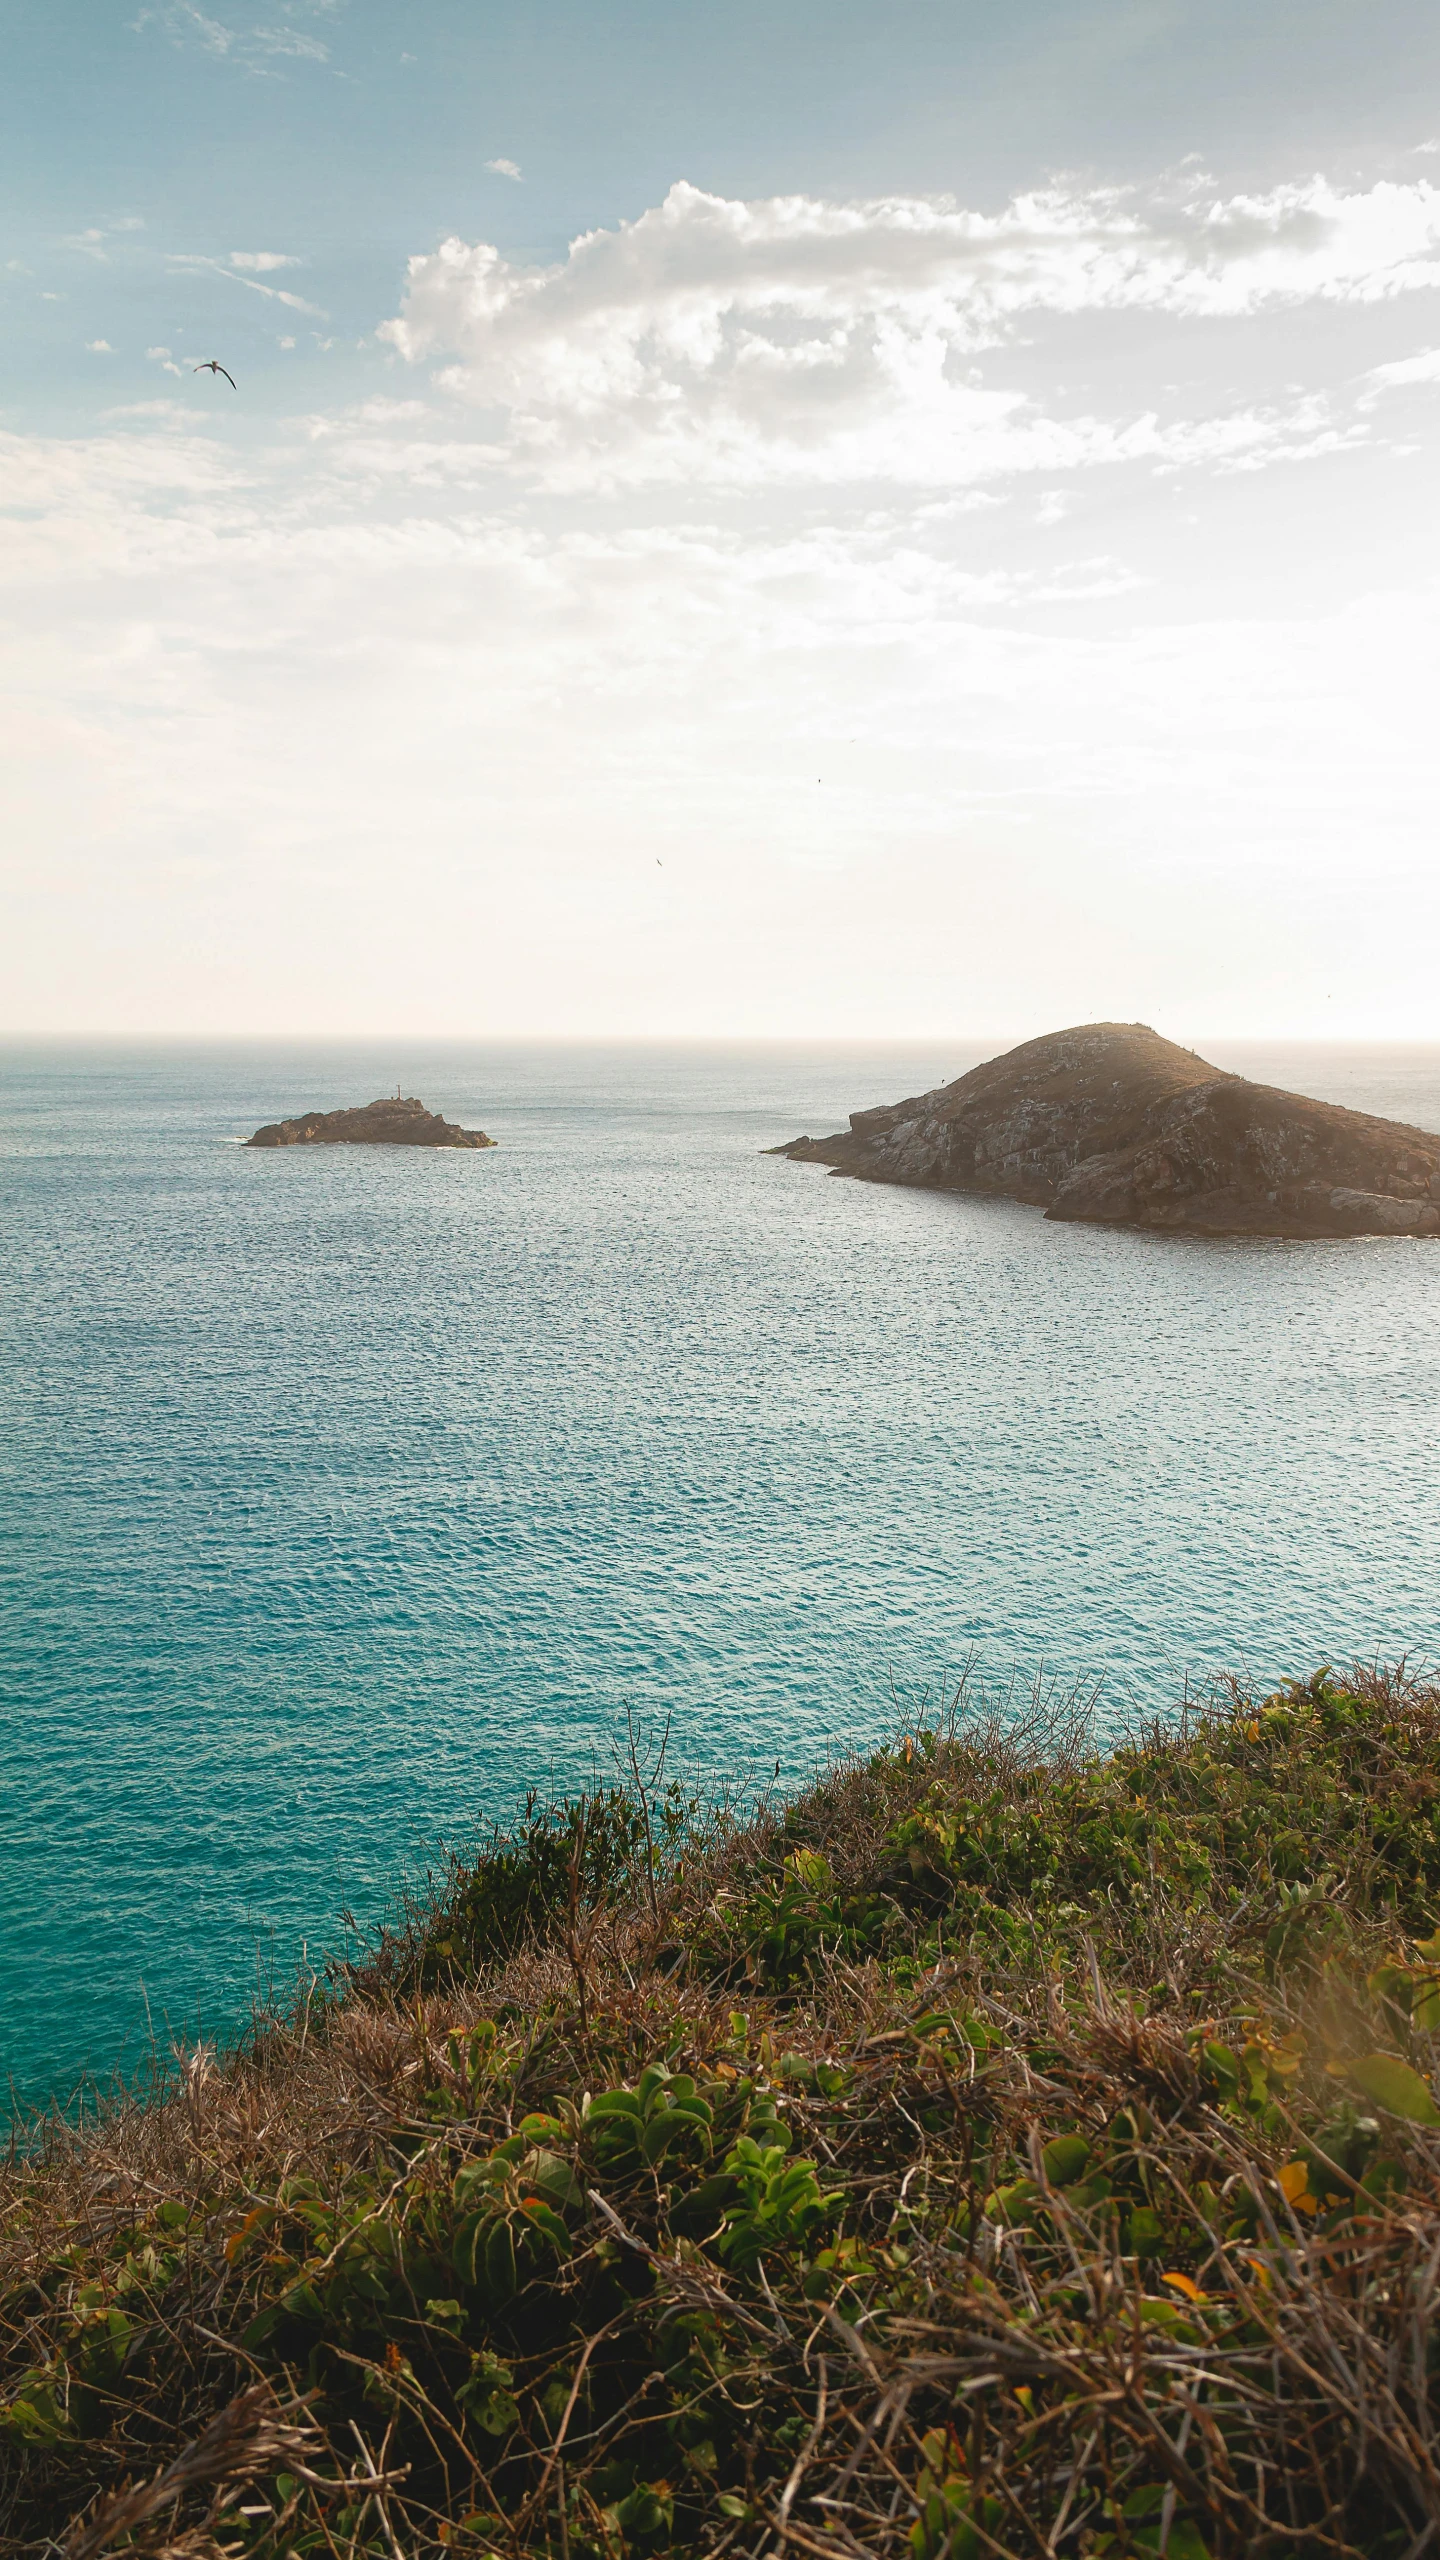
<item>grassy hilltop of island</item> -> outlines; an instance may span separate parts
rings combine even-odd
[[[166,2093],[13,2152],[4,2176],[0,2343],[0,2552],[194,2559],[466,2553],[600,2560],[666,2553],[1051,2560],[1067,2555],[1419,2557],[1440,2531],[1440,2108],[1440,1691],[1405,1678],[1325,1672],[1264,1699],[1240,1694],[1102,1751],[1079,1724],[957,1712],[783,1801],[709,1810],[636,1768],[633,1783],[528,1811],[365,1960],[230,2058],[189,2054]]]

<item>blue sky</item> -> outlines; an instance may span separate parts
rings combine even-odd
[[[1088,6],[994,2],[698,6],[473,5],[473,0],[313,0],[205,7],[182,0],[11,0],[0,127],[6,250],[63,302],[45,305],[12,272],[6,296],[12,355],[6,402],[68,424],[94,390],[81,333],[150,343],[167,331],[222,338],[289,397],[265,312],[210,278],[176,279],[168,254],[216,257],[271,237],[301,249],[312,289],[338,332],[364,336],[393,305],[406,258],[450,233],[494,239],[514,261],[554,260],[578,232],[638,216],[679,177],[726,197],[951,193],[990,209],[1056,170],[1123,184],[1197,154],[1227,187],[1247,188],[1320,165],[1337,177],[1407,172],[1440,96],[1440,16],[1420,1],[1135,0]],[[64,244],[100,230],[110,270]],[[522,167],[520,186],[486,169],[492,158]]]
[[[1012,1033],[1113,1012],[1176,1031],[1434,1035],[1435,404],[1440,396],[1440,15],[1417,5],[1128,5],[481,8],[450,0],[128,0],[11,8],[1,158],[6,377],[0,400],[0,795],[8,866],[0,1020],[29,1029]],[[190,369],[216,354],[240,389]]]

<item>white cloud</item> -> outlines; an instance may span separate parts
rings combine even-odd
[[[260,53],[325,63],[329,61],[329,47],[319,39],[292,28],[258,27],[252,30],[247,42]]]
[[[524,509],[413,504],[391,514],[332,474],[329,444],[253,468],[175,419],[165,434],[0,442],[0,465],[18,508],[0,553],[0,732],[12,763],[25,930],[0,950],[0,997],[13,1020],[188,1029],[419,1023],[491,1030],[912,1031],[978,1018],[1002,1031],[1086,1011],[1158,1012],[1168,1021],[1305,1023],[1315,968],[1344,948],[1352,1023],[1426,1020],[1434,769],[1421,744],[1437,628],[1434,599],[1381,597],[1308,614],[1156,610],[1124,558],[1057,556],[1053,529],[1026,551],[1016,510],[962,518],[938,549],[899,509],[766,532],[748,523],[538,522]],[[1371,859],[1364,914],[1353,908],[1354,846]]]
[[[512,453],[554,488],[705,479],[731,484],[882,479],[954,485],[1010,469],[1067,469],[1094,460],[1293,447],[1294,422],[1272,417],[1164,425],[1153,414],[1118,423],[1040,417],[1021,392],[975,378],[975,358],[1014,346],[1048,321],[1236,321],[1306,303],[1372,302],[1440,281],[1440,189],[1425,181],[1346,193],[1318,178],[1232,199],[1049,189],[985,216],[943,199],[892,198],[842,204],[802,196],[737,203],[681,183],[635,222],[580,236],[559,265],[525,269],[488,244],[452,240],[411,262],[403,310],[380,334],[409,360],[457,358],[441,381],[472,404],[506,413]],[[1311,403],[1309,443],[1323,430]]]
[[[1427,349],[1408,357],[1372,367],[1366,375],[1362,404],[1370,407],[1382,393],[1411,386],[1440,382],[1440,349]]]
[[[169,264],[174,271],[208,271],[223,276],[227,280],[309,316],[323,318],[327,316],[321,309],[288,290],[264,284],[252,275],[238,271],[237,267],[198,253],[169,253]]]
[[[101,337],[91,341],[86,342],[87,351],[99,354],[111,354],[116,352],[109,342]]]
[[[0,468],[8,505],[25,511],[26,521],[9,525],[4,567],[6,582],[47,569],[53,577],[64,577],[91,550],[98,572],[130,573],[195,542],[196,522],[184,513],[197,500],[208,504],[204,548],[213,549],[221,518],[219,510],[250,486],[232,457],[207,438],[194,435],[180,443],[171,437],[114,436],[59,439],[0,433]],[[171,404],[164,403],[161,415],[174,415]]]
[[[516,182],[522,182],[522,173],[520,167],[513,160],[506,158],[494,158],[486,161],[484,165],[488,172],[501,176]]]
[[[62,246],[90,257],[101,263],[110,263],[107,242],[143,231],[146,227],[143,218],[138,216],[119,216],[108,219],[103,226],[92,226],[80,232],[61,236]]]
[[[177,46],[193,45],[219,59],[230,59],[246,72],[263,72],[267,61],[288,58],[325,64],[329,59],[329,48],[318,36],[293,23],[297,18],[334,15],[338,0],[289,0],[280,0],[279,16],[288,23],[279,24],[251,19],[244,24],[227,23],[207,14],[194,0],[154,0],[130,23],[131,31],[141,35],[151,28]]]
[[[153,400],[117,405],[102,412],[106,422],[138,420],[158,422],[162,427],[194,432],[194,414],[190,408],[172,398],[159,398]]]
[[[197,42],[207,51],[222,58],[231,52],[237,40],[235,30],[209,17],[191,0],[157,0],[157,4],[142,9],[131,25],[131,31],[139,33],[153,26],[175,43]]]
[[[16,774],[0,861],[17,867],[19,930],[0,938],[0,1008],[11,1022],[203,1030],[423,1023],[486,1030],[894,1032],[986,1018],[1001,1033],[1090,1012],[1303,1029],[1317,985],[1345,987],[1346,1031],[1425,1035],[1439,917],[1430,703],[1440,604],[1413,529],[1420,464],[1385,469],[1374,401],[1435,362],[1371,306],[1415,267],[1424,198],[1389,215],[1313,182],[1303,221],[1279,191],[1215,213],[1188,196],[1052,197],[986,220],[931,206],[727,205],[692,192],[536,271],[472,249],[419,263],[398,332],[406,354],[460,367],[453,391],[392,367],[387,391],[278,420],[240,441],[190,381],[78,438],[0,437],[0,743]],[[278,292],[223,258],[187,268]],[[147,361],[175,372],[193,356],[157,343]],[[1255,476],[1306,463],[1280,491]]]
[[[302,263],[298,257],[284,253],[253,251],[233,251],[229,252],[229,263],[232,268],[248,273],[265,273],[296,266]]]

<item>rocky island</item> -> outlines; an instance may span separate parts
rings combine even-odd
[[[429,1111],[418,1098],[397,1096],[379,1099],[367,1105],[327,1112],[316,1111],[260,1127],[244,1144],[258,1149],[306,1145],[367,1144],[473,1149],[492,1148],[497,1142],[482,1131],[462,1128]]]
[[[849,1129],[825,1138],[801,1137],[771,1152],[861,1179],[1008,1198],[1040,1206],[1050,1218],[1196,1233],[1318,1237],[1440,1234],[1440,1135],[1256,1083],[1218,1068],[1140,1024],[1097,1023],[1070,1028],[1028,1042],[921,1096],[852,1114]]]

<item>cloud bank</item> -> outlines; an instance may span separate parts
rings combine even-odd
[[[380,333],[409,362],[440,360],[442,387],[498,418],[496,450],[557,489],[705,481],[720,485],[871,480],[949,486],[1017,470],[1065,470],[1093,462],[1221,460],[1313,446],[1326,424],[1317,410],[1166,422],[1152,409],[1119,421],[1046,413],[1032,392],[982,379],[978,362],[1062,323],[1240,322],[1308,303],[1369,305],[1440,283],[1440,189],[1425,180],[1347,193],[1318,177],[1244,197],[1045,189],[988,216],[932,197],[840,203],[800,196],[733,202],[681,182],[635,222],[582,235],[555,266],[518,267],[492,245],[451,239],[410,263],[403,309]]]
[[[91,366],[98,420],[85,435],[0,434],[0,751],[8,759],[17,931],[0,939],[0,1011],[11,1023],[316,1030],[403,1023],[499,1031],[898,1034],[962,1023],[1000,1036],[1088,1015],[1159,1017],[1189,1038],[1224,1028],[1425,1034],[1433,1024],[1436,574],[1425,546],[1437,472],[1437,194],[1425,185],[1346,191],[1318,178],[1219,203],[1196,190],[1039,194],[986,217],[932,201],[731,203],[682,186],[633,224],[587,235],[545,268],[455,243],[413,262],[403,310],[327,404],[318,368],[278,391],[195,398],[189,345],[152,344],[138,387],[122,354]],[[202,262],[273,301],[295,244]]]

